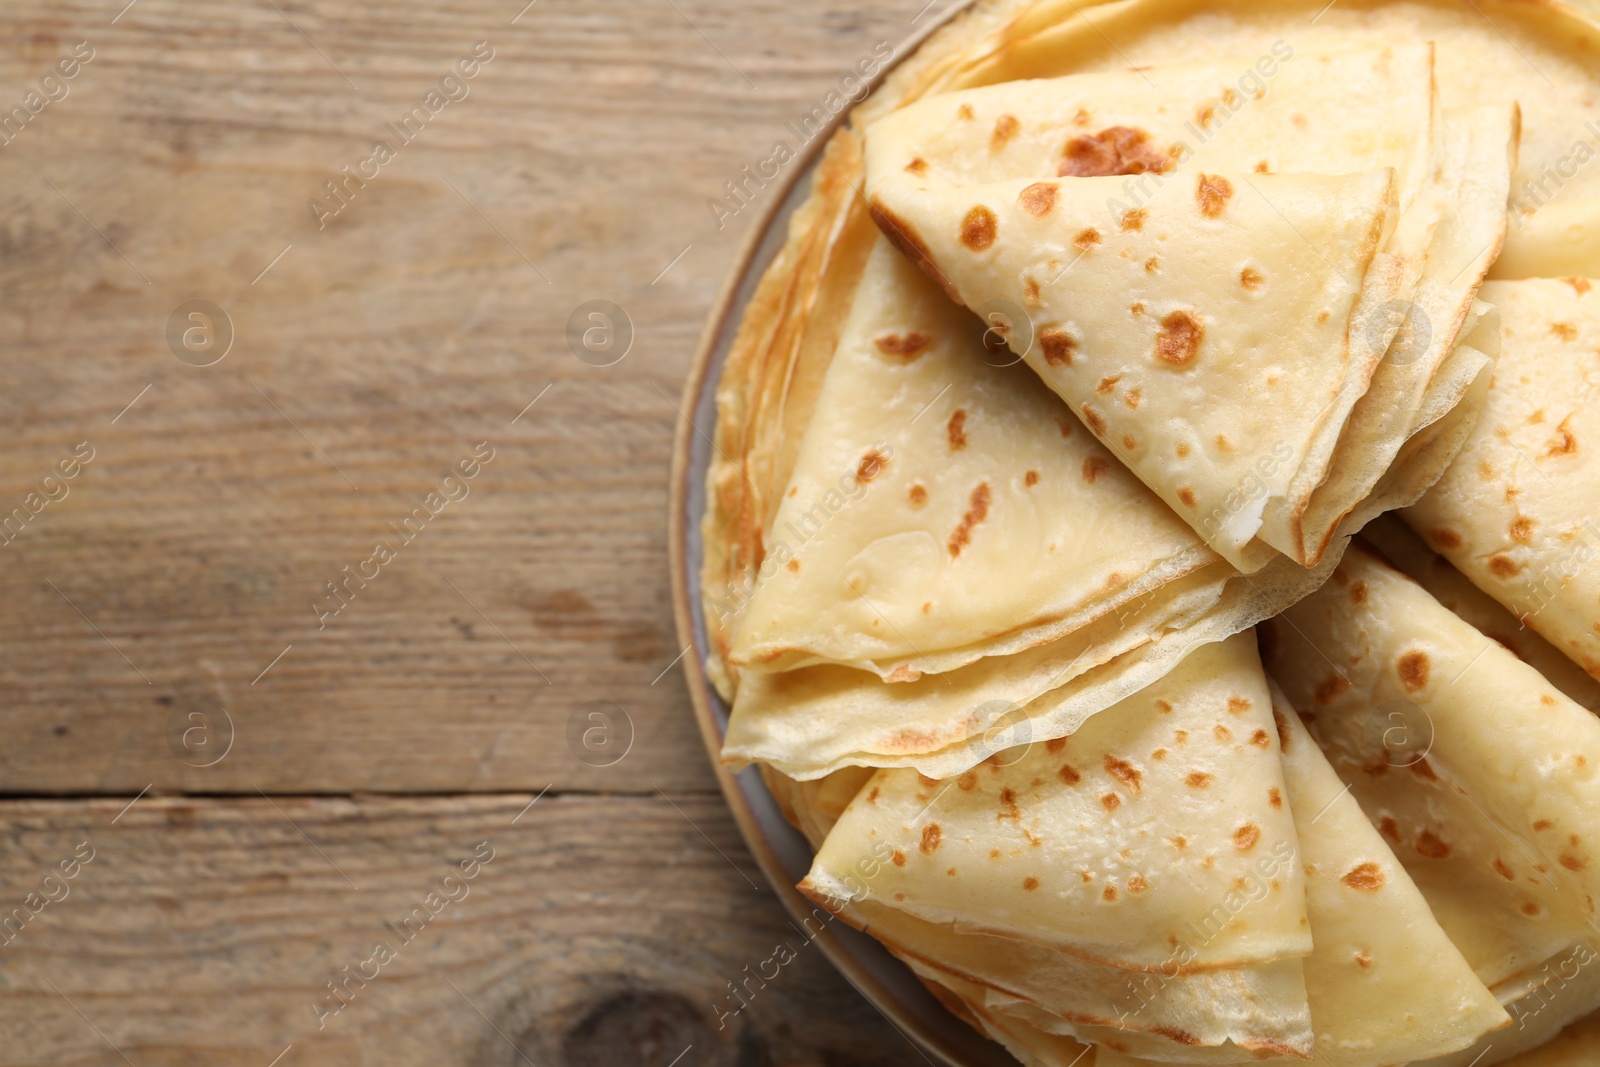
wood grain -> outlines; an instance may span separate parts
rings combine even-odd
[[[5,802],[3,813],[4,862],[0,864],[0,921],[56,873],[53,896],[0,947],[0,1065],[264,1067],[289,1045],[280,1067],[372,1064],[699,1067],[861,1067],[924,1061],[836,975],[817,949],[781,915],[744,855],[717,798],[586,797],[551,793],[529,808],[530,794],[442,798],[142,800],[118,818],[122,800]],[[436,914],[395,931],[432,893],[457,897]],[[57,868],[86,842],[94,857],[63,881]],[[472,878],[444,883],[461,860],[485,856]],[[743,984],[748,1006],[734,1013],[729,983]],[[377,942],[393,947],[393,959],[373,965]],[[770,963],[779,944],[794,953],[787,964]],[[376,978],[349,980],[346,967]]]
[[[676,669],[666,562],[667,479],[679,391],[706,313],[757,212],[748,207],[716,224],[705,202],[761,157],[878,41],[905,37],[920,5],[642,0],[460,0],[442,5],[361,0],[25,0],[0,9],[0,118],[34,91],[66,89],[0,138],[0,513],[0,710],[0,932],[0,1064],[296,1064],[865,1065],[921,1060],[810,946],[728,1020],[728,985],[798,938],[739,843],[710,773]],[[496,850],[463,899],[432,921],[319,1029],[314,1003],[482,840]],[[568,317],[597,298],[621,305],[634,330],[626,359],[599,367],[568,345]],[[216,363],[170,347],[169,319],[196,299],[224,308],[234,341]],[[482,40],[494,57],[406,144],[390,131]],[[494,457],[408,544],[392,532],[480,442]],[[320,227],[310,205],[382,140],[395,154]],[[332,617],[310,606],[383,539],[395,556]],[[94,53],[60,86],[40,82],[83,41]],[[95,856],[64,883],[43,881],[85,841]],[[70,480],[45,480],[76,450],[93,452]],[[610,727],[598,752],[581,739],[599,721]]]
[[[122,3],[30,2],[0,11],[0,108],[14,104],[81,40],[95,55],[0,153],[0,426],[0,515],[9,514],[80,441],[95,458],[0,551],[0,674],[9,743],[0,757],[0,791],[19,794],[174,792],[447,792],[544,788],[627,790],[711,788],[674,661],[665,554],[666,483],[679,388],[706,312],[756,210],[743,209],[718,229],[705,202],[770,149],[878,41],[904,38],[920,5],[634,0],[531,4],[508,0],[392,5],[369,0],[140,0],[113,22]],[[480,441],[496,449],[483,473],[323,629],[312,607]],[[631,716],[637,741],[626,765],[604,772],[573,758],[563,739],[570,719],[592,701],[613,701]],[[565,339],[568,315],[591,298],[621,304],[636,333],[627,358],[607,368],[579,361]],[[169,315],[193,298],[225,307],[236,337],[226,357],[209,368],[180,362],[165,341]],[[168,722],[222,709],[237,729],[228,759],[202,771],[172,753]],[[388,132],[481,40],[495,56],[407,145]],[[307,204],[383,138],[396,154],[320,231]]]

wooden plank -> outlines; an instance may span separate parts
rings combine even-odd
[[[0,953],[0,1064],[265,1067],[289,1046],[281,1067],[371,1064],[534,1064],[538,1067],[903,1064],[922,1060],[789,923],[748,859],[718,799],[549,795],[529,808],[530,795],[419,798],[142,799],[119,817],[123,801],[15,801],[1,804],[0,920],[37,893],[57,898],[5,931]],[[736,1012],[727,987],[758,971],[770,977],[747,984],[748,1006]],[[793,951],[788,963],[767,963],[781,944]],[[90,855],[64,879],[59,864]],[[379,942],[392,947],[393,958],[373,956]]]
[[[666,585],[665,488],[679,386],[706,310],[755,212],[745,208],[717,227],[705,202],[772,149],[875,43],[902,39],[918,6],[826,0],[801,12],[773,0],[727,8],[700,0],[555,3],[477,0],[441,5],[319,0],[138,0],[113,21],[117,4],[28,0],[0,11],[0,108],[16,103],[82,40],[94,54],[0,153],[0,426],[0,517],[25,512],[0,545],[0,682],[9,744],[0,758],[0,792],[19,793],[426,791],[711,788],[678,674]],[[625,360],[604,368],[568,349],[568,316],[593,298],[624,306],[636,335]],[[597,700],[625,708],[637,738],[626,763],[606,772],[575,758],[563,739]],[[234,342],[220,363],[170,350],[169,319],[192,299],[225,308]],[[390,130],[481,40],[494,56],[407,144]],[[407,544],[393,530],[480,441],[495,458]],[[395,156],[320,221],[308,205],[383,139]],[[193,714],[234,725],[232,750],[209,768],[226,729],[217,724],[203,753],[177,745]],[[378,573],[333,617],[312,608],[348,568]],[[45,480],[80,444],[94,456],[72,479]],[[395,559],[367,564],[380,540]]]

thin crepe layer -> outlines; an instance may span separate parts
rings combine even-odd
[[[872,253],[767,545],[767,557],[730,657],[733,663],[769,672],[831,661],[902,681],[1058,639],[1206,567],[1217,594],[1229,574],[1185,524],[1110,455],[1031,373],[983,347],[981,326],[882,240]]]
[[[1259,858],[1293,856],[1296,838],[1289,814],[1269,800],[1284,787],[1271,741],[1273,722],[1251,634],[1198,648],[1162,680],[1088,722],[1070,738],[1008,750],[952,781],[936,781],[907,770],[881,770],[835,824],[801,888],[820,900],[847,901],[864,895],[919,918],[968,931],[1037,942],[1096,962],[1144,970],[1173,966],[1175,946],[1185,947],[1177,973],[1263,962],[1308,951],[1301,873],[1291,864],[1281,870],[1262,899],[1243,915],[1216,903],[1239,895],[1233,880],[1254,875]],[[857,865],[879,853],[882,863],[864,880]]]
[[[1106,615],[1068,637],[1009,656],[987,658],[955,671],[889,686],[867,672],[832,666],[746,675],[730,715],[722,753],[723,764],[735,767],[763,761],[800,780],[814,779],[847,766],[910,767],[932,777],[954,777],[1002,748],[1068,736],[1093,716],[1155,682],[1197,648],[1224,639],[1281,610],[1325,581],[1343,550],[1342,543],[1310,571],[1283,557],[1255,575],[1238,575],[1218,559],[1213,568],[1229,575],[1218,594],[1210,570],[1183,577],[1120,614]]]
[[[1385,515],[1364,527],[1360,539],[1375,548],[1386,560],[1416,582],[1445,607],[1530,665],[1571,699],[1592,712],[1600,711],[1600,684],[1531,629],[1524,627],[1500,604],[1470,582],[1446,560],[1431,550],[1423,540],[1396,516]]]
[[[1010,330],[1006,341],[1115,453],[1215,550],[1248,574],[1272,557],[1253,543],[1269,501],[1285,496],[1301,467],[1322,462],[1382,353],[1359,352],[1352,343],[1399,284],[1393,261],[1373,258],[1391,218],[1392,170],[1350,176],[1181,174],[1155,191],[1148,204],[1107,219],[1106,203],[1118,197],[1125,178],[1106,177],[1000,182],[955,188],[924,188],[898,178],[875,187],[873,206],[885,235],[925,263],[959,301],[974,309],[999,300],[1028,310],[1032,331]],[[1239,499],[1246,484],[1260,489]]]
[[[1496,642],[1491,641],[1363,547],[1352,546],[1330,584],[1266,626],[1267,667],[1299,709],[1335,768],[1393,847],[1445,930],[1485,983],[1506,1003],[1544,982],[1541,968],[1592,934],[1600,855],[1590,850],[1600,834],[1600,722]]]
[[[1590,513],[1600,491],[1600,410],[1585,402],[1592,389],[1590,363],[1600,342],[1600,299],[1587,279],[1487,282],[1482,293],[1501,308],[1502,350],[1478,426],[1444,477],[1418,504],[1403,517],[1469,579],[1592,675],[1600,675],[1600,571],[1588,565],[1600,552],[1600,531]]]

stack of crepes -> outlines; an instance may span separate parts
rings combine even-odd
[[[705,577],[726,694],[735,698],[725,754],[808,778],[848,765],[909,766],[942,778],[964,771],[1003,739],[1055,738],[1167,673],[1190,652],[1271,616],[1324,582],[1351,532],[1378,512],[1415,501],[1439,476],[1473,426],[1498,336],[1492,308],[1474,295],[1501,242],[1517,119],[1514,104],[1455,112],[1438,99],[1431,44],[1297,57],[1241,116],[1225,121],[1233,62],[1022,81],[931,96],[880,119],[866,135],[865,197],[883,235],[870,244],[776,514],[759,539],[763,557],[742,597],[713,550]]]
[[[1599,499],[1600,409],[1589,401],[1600,309],[1587,280],[1482,280],[1546,271],[1529,212],[1506,237],[1523,110],[1541,151],[1560,141],[1557,117],[1600,96],[1530,24],[1594,30],[1568,10],[1520,8],[1511,30],[1448,4],[1232,5],[1212,15],[1175,0],[990,4],[926,44],[830,145],[786,244],[752,299],[720,384],[701,573],[711,677],[731,704],[722,758],[732,767],[753,763],[818,852],[802,891],[890,947],[954,1012],[1032,1065],[1326,1061],[1336,1067],[1553,1065],[1600,1057],[1600,989],[1595,902],[1600,896],[1600,683],[1600,583],[1586,567],[1600,547],[1585,501]],[[1559,262],[1582,258],[1600,210],[1565,227]]]

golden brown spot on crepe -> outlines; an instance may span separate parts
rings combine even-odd
[[[1507,555],[1497,553],[1489,558],[1487,562],[1488,568],[1493,575],[1502,579],[1508,579],[1514,576],[1521,569],[1519,565]]]
[[[974,118],[974,112],[969,103],[963,103],[958,107],[957,116],[961,119],[966,120],[970,120]]]
[[[915,483],[910,487],[908,496],[910,503],[916,507],[922,506],[926,501],[928,493],[925,487],[919,483]]]
[[[1082,467],[1082,476],[1086,483],[1093,484],[1100,474],[1110,469],[1110,463],[1102,457],[1091,455],[1084,460]]]
[[[1250,710],[1254,706],[1249,699],[1237,696],[1228,698],[1228,709],[1231,714],[1238,715],[1242,714]]]
[[[969,771],[959,776],[957,780],[958,787],[964,791],[969,791],[976,787],[977,783],[977,777],[975,772]]]
[[[1264,281],[1264,277],[1257,269],[1246,267],[1240,271],[1240,282],[1243,287],[1249,290],[1254,290],[1260,287]]]
[[[1177,494],[1181,502],[1190,508],[1196,506],[1196,497],[1192,488],[1188,487],[1182,487],[1178,490]]]
[[[1426,758],[1420,758],[1415,762],[1409,765],[1409,769],[1418,777],[1431,781],[1437,781],[1438,777]]]
[[[1281,809],[1283,801],[1280,790],[1276,787],[1271,787],[1269,790],[1269,803],[1272,808],[1277,809]],[[1264,731],[1259,732],[1264,733]]]
[[[1486,460],[1479,462],[1478,472],[1481,479],[1488,480],[1495,478],[1495,471],[1492,465]]]
[[[1124,231],[1132,231],[1137,232],[1142,230],[1144,224],[1148,217],[1148,212],[1142,208],[1136,208],[1130,210],[1123,215],[1120,221],[1120,228]]]
[[[1361,604],[1367,601],[1368,595],[1368,589],[1364,581],[1357,580],[1350,585],[1348,589],[1348,594],[1352,602],[1356,604]]]
[[[1255,172],[1260,173],[1270,173],[1270,167],[1268,161],[1262,160],[1263,161],[1258,161],[1254,168]]]
[[[1572,287],[1577,295],[1581,296],[1589,292],[1592,287],[1590,283],[1586,278],[1563,278],[1564,282]]]
[[[1050,739],[1045,742],[1046,751],[1052,754],[1060,752],[1067,745],[1068,739],[1064,737],[1060,737]]]
[[[989,147],[991,152],[1000,151],[1020,130],[1020,124],[1016,118],[1009,114],[1003,114],[997,118],[992,132]]]
[[[999,796],[999,800],[1002,807],[1010,814],[1014,816],[1017,812],[1016,795],[1014,790],[1009,787],[1003,787]]]
[[[1097,229],[1090,227],[1077,232],[1074,237],[1074,244],[1082,250],[1086,251],[1101,242],[1101,235]]]
[[[1208,773],[1199,771],[1193,771],[1185,779],[1186,784],[1194,788],[1203,789],[1208,787],[1215,776]]]
[[[1330,316],[1330,311],[1324,310],[1317,315],[1317,322],[1320,324],[1326,322]]]
[[[1187,457],[1191,450],[1188,444],[1179,442],[1175,448],[1175,454],[1180,458]]]
[[[1427,859],[1446,859],[1451,855],[1452,849],[1448,844],[1431,832],[1425,829],[1420,832],[1415,843],[1416,851]]]
[[[1540,703],[1549,706],[1555,706],[1557,702],[1553,697],[1547,694],[1542,694],[1540,697]]]
[[[1559,856],[1559,861],[1562,867],[1575,872],[1584,870],[1587,864],[1582,860],[1568,853],[1564,853]]]
[[[1173,705],[1169,702],[1163,699],[1157,699],[1154,704],[1162,714],[1170,714],[1173,710]]]
[[[1100,798],[1102,803],[1108,811],[1114,811],[1121,803],[1120,797],[1113,793],[1109,793],[1104,795]]]
[[[1039,333],[1039,340],[1047,365],[1058,366],[1071,363],[1077,344],[1070,334],[1057,330],[1047,330]]]
[[[1228,200],[1232,197],[1234,190],[1232,184],[1224,177],[1202,173],[1197,184],[1196,195],[1202,214],[1208,218],[1216,218],[1222,213]]]
[[[1527,425],[1538,425],[1543,423],[1546,418],[1546,411],[1542,408],[1535,411],[1526,418]]]
[[[1498,857],[1493,862],[1493,866],[1496,872],[1509,881],[1514,880],[1515,875],[1513,870]]]
[[[1426,686],[1430,673],[1430,662],[1426,653],[1420,650],[1411,650],[1402,654],[1397,661],[1397,670],[1403,685],[1408,692],[1416,692]]]
[[[1525,902],[1519,907],[1523,914],[1530,917],[1537,917],[1540,912],[1539,906],[1532,902]]]
[[[1129,892],[1134,893],[1142,892],[1148,888],[1148,882],[1142,875],[1134,874],[1129,879],[1127,885]]]
[[[1572,416],[1568,415],[1558,426],[1555,434],[1543,455],[1549,457],[1572,454],[1578,451],[1578,445],[1569,425]]]
[[[1270,738],[1266,729],[1257,729],[1253,734],[1249,743],[1258,747],[1268,747],[1270,743]]]
[[[1248,823],[1238,828],[1233,835],[1233,842],[1236,848],[1242,851],[1247,851],[1254,847],[1259,840],[1261,831],[1255,824]]]
[[[931,823],[923,829],[919,850],[926,855],[931,855],[940,845],[942,832],[939,825]]]
[[[1318,684],[1313,695],[1314,701],[1319,705],[1326,705],[1330,703],[1350,685],[1349,679],[1340,674],[1335,674],[1328,677]]]
[[[1117,900],[1117,891],[1114,885],[1108,883],[1105,887],[1102,893],[1102,898],[1109,902]]]
[[[904,852],[900,850],[895,850],[892,855],[891,859],[894,865],[900,867],[904,867],[907,861]]]
[[[1112,126],[1092,135],[1081,135],[1070,140],[1065,147],[1063,159],[1058,169],[1058,175],[1079,177],[1140,174],[1150,171],[1162,174],[1174,166],[1171,159],[1149,146],[1146,131],[1128,127]]]
[[[1449,528],[1436,528],[1428,531],[1427,537],[1438,548],[1447,550],[1461,547],[1462,539],[1459,533]]]
[[[1568,342],[1575,340],[1578,332],[1575,326],[1569,323],[1561,322],[1557,322],[1551,324],[1550,331],[1551,334],[1558,337],[1562,340]]]
[[[1531,541],[1534,525],[1534,521],[1525,516],[1519,516],[1511,522],[1509,531],[1512,538],[1525,543]]]
[[[797,573],[800,569],[800,563],[798,559],[790,559],[786,565],[786,569],[792,573]]]
[[[1023,881],[1022,886],[1025,891],[1033,891],[1039,886],[1039,882],[1036,877],[1028,876]]]
[[[1103,760],[1103,766],[1106,771],[1128,788],[1130,792],[1137,795],[1142,791],[1142,773],[1130,763],[1107,753]]]
[[[1291,735],[1287,718],[1283,713],[1274,708],[1273,715],[1276,729],[1279,735],[1281,752],[1288,753],[1291,743]]]
[[[1039,473],[1035,470],[1031,469],[1025,472],[1024,479],[1024,483],[1026,487],[1031,487],[1037,484],[1039,480]]]
[[[1536,821],[1532,824],[1532,828],[1536,831],[1542,831],[1551,827],[1553,824],[1549,819],[1541,819]]]
[[[1167,755],[1167,750],[1164,748],[1158,748],[1151,753],[1151,758],[1157,761],[1161,761],[1165,759]]]
[[[957,867],[951,867],[946,870],[947,876],[955,877],[957,871]]]
[[[880,787],[874,786],[867,798],[869,803],[875,804],[880,794]]]
[[[1103,394],[1111,391],[1120,379],[1121,375],[1102,377],[1096,388],[1096,392]]]
[[[1195,359],[1204,334],[1202,325],[1194,315],[1185,310],[1177,310],[1170,313],[1161,320],[1161,328],[1156,337],[1154,354],[1159,360],[1175,367],[1186,367]]]
[[[1391,817],[1384,816],[1379,822],[1378,828],[1383,836],[1397,843],[1400,837],[1397,822]]]
[[[1188,736],[1188,731],[1179,729],[1174,732],[1174,737],[1175,743],[1181,746],[1185,744]]]
[[[973,251],[980,252],[992,247],[997,233],[997,219],[993,212],[983,205],[977,205],[970,209],[963,220],[960,235],[961,243]]]
[[[1084,421],[1096,435],[1104,436],[1106,427],[1105,422],[1096,409],[1085,403],[1081,414]]]
[[[858,465],[856,475],[858,482],[865,483],[872,481],[884,468],[889,460],[881,453],[874,449],[867,452]]]
[[[1069,765],[1063,764],[1060,769],[1059,774],[1062,781],[1069,785],[1077,785],[1081,780],[1081,775],[1076,769]]]
[[[1042,218],[1050,214],[1056,205],[1058,190],[1057,184],[1049,182],[1036,182],[1024,188],[1018,196],[1018,200],[1026,211],[1035,217]]]
[[[987,483],[981,483],[972,492],[969,502],[969,506],[960,523],[949,539],[948,546],[952,558],[957,557],[970,542],[972,530],[987,518],[991,498],[990,489]]]
[[[1040,301],[1040,289],[1037,281],[1031,277],[1024,277],[1024,294],[1025,302],[1031,305],[1037,305]]]
[[[1377,863],[1367,862],[1357,866],[1345,874],[1341,879],[1344,884],[1355,889],[1369,891],[1377,891],[1384,883],[1384,876]]]
[[[925,174],[928,168],[927,162],[920,157],[915,157],[905,166],[904,170],[913,174],[920,175]]]
[[[1159,270],[1160,266],[1159,258],[1155,256],[1150,256],[1144,263],[1144,268],[1147,273],[1154,273]]]
[[[965,427],[967,415],[964,409],[957,409],[950,417],[947,424],[947,436],[951,450],[960,450],[966,447],[967,441]]]
[[[919,332],[914,332],[906,335],[889,334],[876,338],[873,343],[881,353],[903,358],[909,361],[918,357],[931,344],[931,338]]]

